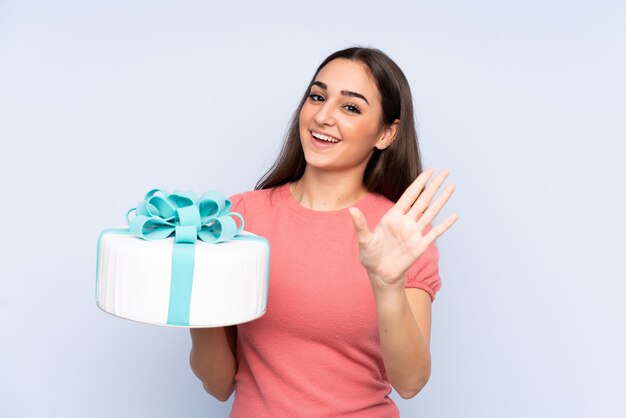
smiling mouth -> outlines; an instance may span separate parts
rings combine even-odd
[[[312,131],[310,131],[312,136],[316,139],[322,141],[330,143],[337,143],[341,141],[333,137],[325,135]]]

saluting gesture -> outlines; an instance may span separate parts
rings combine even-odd
[[[455,186],[450,184],[445,188],[437,199],[431,204],[432,200],[448,176],[448,172],[444,169],[434,177],[430,184],[426,185],[434,170],[428,169],[421,173],[405,191],[397,202],[381,219],[378,225],[370,232],[364,215],[358,208],[352,207],[349,211],[352,217],[358,240],[360,261],[368,272],[369,277],[379,285],[390,286],[398,285],[404,287],[404,274],[426,250],[430,244],[452,226],[459,217],[455,214],[451,215],[424,235],[425,230],[437,216],[454,191]]]

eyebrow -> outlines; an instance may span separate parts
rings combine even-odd
[[[363,100],[369,105],[369,101],[362,94],[351,91],[345,90],[341,90],[340,93],[345,96],[359,98]],[[313,84],[325,90],[327,90],[327,85],[324,83],[320,81],[315,81]]]

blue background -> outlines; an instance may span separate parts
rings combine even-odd
[[[3,224],[0,255],[0,417],[225,417],[231,407],[207,396],[188,366],[188,331],[136,324],[106,315],[94,306],[96,238],[103,228],[122,225],[124,213],[150,188],[217,189],[226,195],[250,189],[275,158],[292,113],[317,65],[329,52],[356,44],[378,47],[394,58],[405,72],[413,90],[421,144],[426,167],[447,168],[457,191],[440,218],[456,211],[461,219],[439,242],[443,286],[433,307],[432,378],[424,390],[410,401],[394,396],[405,417],[625,417],[626,327],[624,256],[624,141],[626,137],[626,4],[621,1],[544,1],[332,2],[14,1],[0,0],[0,216]]]

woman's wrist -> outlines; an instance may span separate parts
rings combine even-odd
[[[396,276],[380,274],[372,272],[368,272],[368,276],[370,280],[374,293],[404,293],[405,283],[404,274],[400,276]]]

